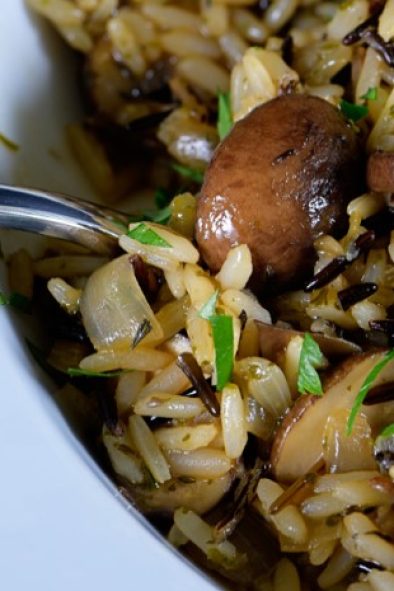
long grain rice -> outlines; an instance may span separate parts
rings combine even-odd
[[[247,441],[247,432],[243,401],[239,390],[237,386],[233,384],[227,384],[222,392],[220,405],[221,411],[221,420],[225,452],[228,457],[232,459],[236,459],[241,456]]]
[[[206,447],[188,452],[180,452],[173,450],[166,452],[166,456],[171,469],[172,475],[180,477],[186,477],[207,479],[220,477],[229,472],[232,467],[232,462],[227,456],[224,451]]]
[[[134,409],[134,413],[144,416],[155,416],[164,418],[185,420],[193,418],[204,412],[205,408],[202,402],[199,398],[191,398],[183,396],[170,394],[163,392],[152,393],[139,399],[135,404]]]
[[[140,416],[132,415],[129,419],[128,427],[130,436],[135,446],[155,480],[160,483],[166,482],[166,481],[171,479],[170,471],[167,462],[160,449],[153,434],[145,422]]]

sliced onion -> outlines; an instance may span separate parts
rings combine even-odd
[[[331,414],[328,416],[323,435],[324,444],[323,449],[323,453],[328,472],[345,472],[355,470],[373,470],[376,465],[373,455],[373,442],[371,434],[371,429],[367,419],[364,414],[360,413],[356,418],[352,432],[349,437],[346,433],[346,427],[349,414],[348,409],[340,408],[333,410]]]
[[[147,321],[151,324],[151,331],[142,341],[144,345],[155,339],[160,339],[162,335],[162,330],[151,309],[136,279],[133,268],[129,261],[128,255],[124,255],[103,266],[90,276],[82,293],[80,304],[80,309],[86,331],[96,350],[130,348],[142,324]]]

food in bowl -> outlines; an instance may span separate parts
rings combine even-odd
[[[394,581],[393,449],[394,443],[393,260],[391,195],[393,191],[393,2],[271,2],[129,2],[30,0],[81,54],[85,95],[90,100],[86,122],[72,125],[68,135],[77,155],[106,202],[156,185],[159,210],[133,219],[121,231],[119,255],[111,260],[95,256],[78,246],[49,241],[46,255],[35,261],[22,250],[9,259],[11,290],[31,301],[49,335],[44,361],[62,385],[58,397],[75,402],[76,411],[89,419],[91,445],[100,431],[104,459],[122,493],[143,511],[175,545],[231,589],[391,589]],[[18,303],[15,295],[4,302]]]

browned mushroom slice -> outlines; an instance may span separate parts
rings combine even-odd
[[[350,410],[359,391],[366,377],[379,361],[383,359],[385,351],[352,356],[338,367],[324,385],[324,393],[323,397],[309,396],[301,396],[296,402],[282,423],[276,434],[273,445],[271,459],[273,470],[279,481],[293,481],[308,471],[324,454],[324,447],[325,427],[330,416],[335,415],[341,410]],[[369,407],[363,406],[362,411],[368,421],[373,437],[377,434],[384,425],[391,420],[394,414],[394,402]],[[374,383],[376,385],[390,381],[394,379],[394,363],[389,363],[376,379]]]
[[[377,192],[394,192],[394,152],[390,152],[376,151],[370,155],[367,165],[367,183],[370,190]]]
[[[259,332],[260,348],[262,356],[278,363],[280,359],[291,339],[297,336],[303,337],[305,333],[301,331],[271,325],[260,322],[256,322]],[[327,357],[343,356],[362,352],[361,348],[354,343],[341,338],[329,336],[319,333],[313,333],[313,338],[318,344],[321,350]]]

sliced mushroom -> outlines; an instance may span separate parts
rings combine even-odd
[[[256,322],[259,332],[261,355],[279,364],[280,359],[291,339],[297,336],[303,337],[305,333],[301,331],[285,328],[260,322]],[[313,337],[319,346],[323,354],[328,357],[343,356],[352,354],[361,353],[361,348],[354,343],[341,338],[329,336],[319,333],[313,333]]]
[[[350,410],[359,391],[367,375],[384,356],[386,351],[380,351],[366,354],[352,356],[338,367],[326,381],[324,385],[324,395],[320,397],[309,395],[300,397],[286,416],[276,434],[272,449],[271,460],[274,473],[279,481],[293,481],[308,471],[324,455],[324,433],[326,424],[329,417],[341,409]],[[375,436],[394,414],[394,402],[368,407],[363,405],[362,410],[368,421],[373,436]],[[394,363],[390,362],[380,373],[373,384],[377,385],[394,379]],[[361,458],[356,458],[358,466]]]
[[[391,193],[394,192],[394,152],[390,152],[376,151],[371,154],[368,160],[367,167],[367,183],[370,190],[377,192],[387,192]]]

